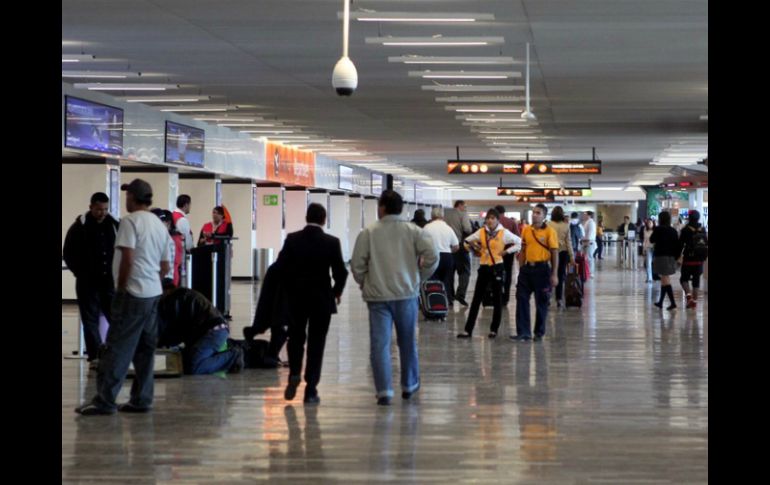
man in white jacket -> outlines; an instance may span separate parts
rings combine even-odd
[[[370,355],[379,405],[389,405],[393,397],[390,348],[392,327],[395,322],[401,366],[402,399],[409,399],[420,387],[419,367],[416,337],[419,286],[421,281],[429,278],[438,267],[438,255],[432,240],[422,229],[402,218],[403,200],[399,194],[391,190],[386,190],[381,194],[378,205],[379,220],[363,230],[357,238],[351,261],[351,271],[355,280],[360,286],[369,310],[370,336]]]

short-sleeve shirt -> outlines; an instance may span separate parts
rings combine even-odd
[[[423,229],[425,233],[429,234],[438,253],[451,253],[452,251],[451,247],[460,245],[454,230],[442,220],[436,220],[427,224]]]
[[[113,259],[113,273],[116,286],[118,281],[122,252],[119,248],[130,248],[134,250],[133,265],[127,282],[126,291],[131,295],[137,298],[148,298],[160,296],[162,292],[160,273],[160,265],[161,261],[171,262],[170,245],[171,238],[165,226],[156,215],[148,211],[140,210],[129,214],[122,218],[115,244],[116,248]]]
[[[525,256],[527,262],[546,262],[551,260],[551,253],[546,247],[557,251],[559,247],[556,233],[553,228],[549,227],[542,229],[536,229],[531,225],[527,225],[522,232],[522,239],[525,245]]]

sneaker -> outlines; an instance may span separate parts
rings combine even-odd
[[[285,400],[292,400],[296,395],[297,388],[301,381],[301,376],[289,376],[289,381],[285,390],[284,396]]]
[[[403,392],[402,393],[402,399],[407,400],[411,398],[420,388],[420,387],[419,383],[418,385],[415,389],[410,392],[405,391]]]
[[[377,405],[384,406],[389,406],[391,403],[391,398],[387,396],[384,396],[377,399]]]
[[[228,370],[228,373],[240,373],[245,367],[244,352],[241,347],[232,347],[231,351],[235,352],[237,356],[235,360],[231,366]]]
[[[459,339],[469,339],[471,338],[471,334],[467,333],[468,332],[464,332],[457,335],[458,340]]]
[[[130,413],[146,413],[151,411],[152,407],[139,407],[134,405],[129,402],[124,404],[119,405],[117,409],[119,412]]]
[[[689,299],[687,303],[686,308],[691,309],[695,309],[697,304],[695,299]]]
[[[75,412],[81,415],[87,416],[98,415],[111,415],[116,413],[115,409],[110,409],[99,406],[93,403],[88,403],[75,408]]]

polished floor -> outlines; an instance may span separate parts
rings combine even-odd
[[[707,483],[708,474],[708,302],[702,300],[696,310],[660,311],[651,304],[659,288],[644,283],[644,272],[618,268],[611,253],[590,283],[582,309],[550,310],[547,339],[541,343],[514,343],[506,338],[515,326],[513,301],[505,314],[500,336],[491,342],[486,336],[492,309],[482,310],[474,339],[459,342],[454,335],[462,329],[467,309],[457,306],[446,323],[419,321],[419,339],[422,388],[413,402],[402,402],[398,393],[391,407],[376,406],[368,353],[369,338],[366,308],[355,285],[349,283],[339,315],[334,317],[327,343],[319,406],[303,406],[301,388],[296,401],[287,403],[282,396],[288,370],[250,370],[223,378],[208,376],[155,380],[155,408],[151,414],[80,417],[72,409],[94,393],[95,379],[82,360],[62,360],[62,483],[289,483],[433,483],[610,484]],[[250,323],[259,286],[237,282],[233,287],[234,333],[240,338],[241,327]],[[62,305],[62,352],[67,355],[76,346],[75,305]],[[125,386],[120,401],[129,395]],[[399,366],[394,350],[394,370]]]

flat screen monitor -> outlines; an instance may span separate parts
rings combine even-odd
[[[124,113],[122,109],[70,96],[65,96],[65,147],[85,150],[115,155],[123,155],[123,128]]]
[[[205,130],[169,121],[166,121],[165,140],[165,161],[168,163],[174,163],[197,167],[204,167],[204,144]]]
[[[348,166],[340,165],[338,166],[339,174],[339,178],[338,187],[340,190],[353,191],[353,168]]]
[[[371,184],[372,188],[371,191],[372,195],[379,196],[382,192],[385,185],[385,175],[378,173],[371,173]]]

